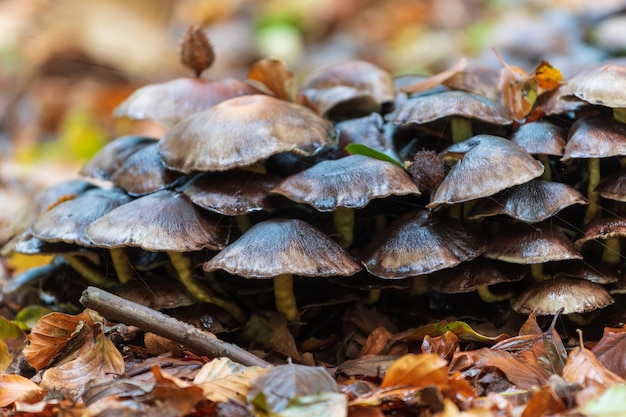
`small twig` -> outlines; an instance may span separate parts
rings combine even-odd
[[[219,340],[193,326],[149,308],[114,295],[96,287],[88,287],[83,293],[80,299],[81,304],[100,313],[107,318],[122,322],[126,324],[133,325],[184,345],[199,354],[206,355],[212,358],[221,357],[226,357],[236,362],[249,366],[256,366],[267,367],[272,365],[262,359],[233,344]]]

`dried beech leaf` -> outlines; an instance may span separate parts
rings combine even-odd
[[[447,362],[434,354],[407,354],[395,361],[386,373],[381,384],[381,388],[384,388],[397,385],[410,385],[414,386],[443,385],[447,382],[448,369],[447,368]]]
[[[292,401],[304,396],[312,396],[322,393],[337,393],[338,389],[335,381],[323,367],[313,367],[289,363],[289,364],[276,366],[254,380],[247,396],[248,402],[258,410],[266,410],[270,413],[278,413],[287,408]]]
[[[7,344],[1,339],[0,340],[0,375],[4,373],[11,363],[13,358],[13,356],[8,350]]]
[[[481,367],[494,367],[500,369],[506,376],[509,381],[521,389],[528,389],[544,385],[549,380],[549,374],[536,363],[534,356],[530,355],[526,355],[522,357],[516,356],[509,352],[492,350],[484,348],[477,351],[477,360],[476,364]]]
[[[144,343],[148,352],[153,355],[157,355],[169,353],[174,357],[182,357],[184,356],[182,348],[180,344],[173,341],[167,338],[157,335],[153,333],[146,333],[144,337]]]
[[[544,386],[535,393],[528,402],[525,409],[522,413],[521,417],[541,417],[547,415],[555,414],[566,410],[566,406],[562,400],[558,397],[552,388],[548,385]]]
[[[569,382],[576,382],[585,387],[590,379],[606,388],[616,384],[622,384],[626,383],[624,379],[610,371],[599,361],[591,351],[583,347],[575,347],[570,353],[563,371],[563,378]]]
[[[591,350],[591,351],[602,364],[609,370],[623,378],[626,378],[626,333],[622,331],[618,332],[605,331],[605,333],[602,338]]]
[[[449,362],[452,358],[454,353],[459,349],[459,338],[453,333],[449,331],[438,337],[425,336],[421,347],[422,353],[427,353],[436,354],[443,359]]]
[[[268,371],[264,368],[253,366],[248,367],[234,362],[227,358],[219,358],[211,361],[203,366],[194,379],[193,384],[202,388],[206,399],[217,403],[233,401],[239,402],[245,404],[250,385],[252,380]]]
[[[29,403],[33,403],[42,400],[45,394],[45,390],[40,387],[35,383],[30,380],[19,375],[2,375],[0,378],[0,407],[6,407],[17,401]]]
[[[155,388],[142,399],[148,402],[159,404],[159,415],[183,416],[192,412],[195,406],[204,399],[203,393],[200,387],[193,386],[189,383],[178,378],[169,375],[154,366],[152,370],[155,376],[156,382]]]
[[[349,376],[360,377],[381,378],[399,357],[392,355],[367,355],[353,360],[348,360],[339,365],[337,372]]]
[[[378,327],[368,336],[359,355],[359,357],[367,355],[384,355],[387,351],[389,347],[391,340],[393,336],[388,330],[383,327]]]
[[[424,91],[432,89],[443,83],[453,76],[466,69],[467,65],[467,58],[461,58],[455,65],[439,73],[429,77],[416,83],[411,84],[402,88],[401,91],[408,93],[420,93]]]
[[[4,317],[0,317],[0,340],[5,342],[9,351],[14,351],[20,349],[23,345],[26,338],[25,334],[20,328],[17,323],[6,319]]]
[[[69,353],[79,345],[85,336],[85,328],[94,323],[86,310],[82,313],[74,316],[60,313],[52,313],[42,317],[27,338],[29,344],[23,351],[24,356],[31,366],[37,370],[39,370],[49,365],[54,361],[59,359],[61,352]]]
[[[96,335],[90,334],[80,348],[64,359],[58,365],[48,369],[44,372],[41,383],[44,388],[75,395],[80,394],[87,383],[94,379],[109,378],[123,374],[125,369],[123,357],[112,342],[101,333]]]
[[[616,385],[606,390],[600,397],[586,401],[582,406],[580,410],[585,416],[592,417],[607,417],[624,415],[624,405],[626,402],[626,385]]]
[[[277,98],[288,101],[295,102],[297,94],[297,87],[295,74],[289,70],[284,62],[276,59],[263,59],[258,61],[249,69],[247,77],[249,81],[252,81],[254,86],[258,86],[258,82]]]

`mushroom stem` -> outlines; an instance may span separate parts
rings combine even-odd
[[[552,177],[551,173],[552,173],[551,167],[550,165],[549,156],[545,154],[538,154],[537,157],[538,159],[544,167],[544,169],[543,173],[540,177],[541,180],[547,181],[551,181]]]
[[[348,249],[353,244],[354,224],[354,217],[355,219],[354,209],[343,207],[337,207],[333,214],[333,221],[335,228],[340,232],[339,243],[344,249]]]
[[[607,237],[607,238],[603,248],[602,259],[602,263],[617,264],[621,262],[621,244],[620,240],[618,236]]]
[[[121,283],[125,283],[132,279],[136,275],[131,263],[129,262],[121,248],[111,248],[110,253],[111,259],[119,281]]]
[[[427,293],[429,287],[428,276],[426,275],[420,275],[412,277],[411,288],[411,293],[414,295],[422,295]]]
[[[550,279],[550,277],[548,274],[544,273],[543,267],[543,263],[539,263],[537,264],[530,264],[531,272],[532,277],[533,277],[536,282],[541,282]]]
[[[477,290],[478,294],[483,301],[487,303],[499,302],[509,300],[513,294],[509,292],[502,294],[494,294],[487,285],[478,286]]]
[[[276,310],[284,314],[289,322],[296,322],[299,318],[299,314],[293,289],[293,279],[292,274],[281,274],[274,277],[274,291]]]
[[[98,286],[102,286],[105,281],[105,277],[103,273],[99,269],[95,268],[87,261],[83,259],[79,256],[69,254],[65,254],[61,256],[67,263],[73,269],[77,272],[84,278],[91,283]]]
[[[459,117],[453,117],[451,120],[451,125],[452,139],[453,143],[461,142],[473,136],[472,124],[472,120],[467,118]]]
[[[250,220],[248,215],[246,214],[241,214],[243,215],[239,215],[235,216],[235,221],[239,230],[241,234],[245,233],[250,227]]]
[[[626,123],[626,108],[613,108],[613,115],[614,119],[618,120],[619,122]]]
[[[600,158],[588,158],[588,174],[589,176],[587,192],[588,204],[583,223],[588,224],[597,217],[599,210],[599,193],[595,190],[600,181]]]
[[[205,288],[197,283],[193,276],[193,270],[191,262],[183,253],[178,252],[168,251],[171,262],[178,274],[180,280],[191,294],[200,301],[214,304],[224,309],[229,313],[241,324],[245,323],[247,318],[242,309],[235,303],[221,298],[211,293]]]
[[[368,295],[367,299],[364,302],[365,305],[370,305],[374,304],[378,302],[381,296],[382,290],[380,289],[370,289]]]

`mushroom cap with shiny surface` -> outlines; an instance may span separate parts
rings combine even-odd
[[[568,141],[561,161],[567,161],[579,158],[604,158],[613,156],[626,155],[626,124],[618,121],[610,117],[586,117],[579,119],[570,127]]]
[[[132,247],[138,247],[150,251],[166,251],[181,252],[198,251],[203,249],[218,250],[226,246],[230,235],[230,229],[228,224],[221,224],[213,218],[208,213],[192,203],[184,194],[169,190],[164,190],[144,196],[118,207],[92,223],[87,228],[87,234],[89,238],[96,246],[109,248]]]
[[[588,224],[584,231],[583,235],[574,242],[574,246],[579,250],[586,243],[593,240],[603,239],[603,240],[614,237],[622,237],[626,236],[626,218],[615,216],[606,217],[600,218]]]
[[[529,123],[523,124],[515,131],[511,137],[511,141],[525,149],[529,154],[538,154],[562,156],[566,145],[567,133],[566,129],[552,123],[544,121],[537,121]]]
[[[287,274],[308,277],[350,276],[363,268],[344,250],[340,246],[314,227],[301,220],[295,219],[272,219],[255,224],[238,239],[232,243],[204,264],[204,271],[224,270],[230,274],[250,278],[270,278],[280,275]]]
[[[197,171],[222,171],[251,165],[277,153],[292,152],[302,155],[313,155],[325,147],[335,143],[336,135],[330,123],[306,107],[264,95],[248,95],[225,101],[207,110],[188,117],[171,129],[159,142],[159,152],[165,164],[168,168],[186,173]]]
[[[446,176],[435,192],[430,203],[427,207],[434,208],[443,204],[453,204],[490,196],[504,189],[525,183],[541,175],[544,170],[543,166],[521,147],[504,138],[485,134],[475,136],[469,139],[450,146],[440,153],[440,157],[445,161],[459,159]]]
[[[299,203],[309,204],[319,211],[334,211],[337,207],[356,208],[361,208],[367,205],[373,199],[387,197],[391,195],[420,195],[420,191],[405,170],[394,164],[362,155],[351,155],[340,159],[323,161],[304,171],[286,178],[275,186],[271,193],[279,194]]]
[[[431,273],[442,269],[454,267],[460,263],[476,258],[485,250],[487,245],[480,233],[469,229],[461,223],[452,219],[441,220],[432,216],[425,209],[406,213],[393,222],[381,235],[362,251],[359,257],[366,268],[372,275],[387,279],[403,278]]]
[[[623,168],[618,171],[604,177],[598,185],[595,190],[604,198],[622,202],[626,202],[626,168]]]
[[[141,136],[129,136],[120,137],[110,142],[100,149],[81,169],[79,173],[84,176],[105,180],[111,180],[112,175],[121,167],[128,157],[149,144],[157,143],[158,139]]]
[[[482,286],[488,286],[508,282],[514,282],[522,280],[526,274],[522,269],[518,268],[514,271],[510,270],[505,273],[501,268],[496,267],[494,263],[481,258],[477,258],[468,262],[464,262],[457,266],[449,269],[438,271],[430,275],[428,279],[430,287],[439,292],[449,294],[467,293],[476,290]]]
[[[590,281],[566,278],[555,278],[536,283],[531,286],[521,293],[513,305],[513,309],[521,314],[554,315],[563,307],[562,314],[584,313],[608,306],[615,301],[608,291],[601,286]]]
[[[564,96],[569,95],[573,95],[580,99],[592,104],[605,106],[613,108],[622,108],[626,107],[626,98],[623,93],[626,88],[626,66],[609,64],[589,70],[585,70],[570,79],[567,84],[562,93]]]

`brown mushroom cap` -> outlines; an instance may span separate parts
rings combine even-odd
[[[94,246],[87,237],[86,230],[89,224],[98,219],[115,208],[130,201],[130,197],[119,188],[106,189],[96,188],[85,191],[74,198],[59,204],[41,214],[31,227],[33,235],[38,238],[48,242],[63,242],[88,247]]]
[[[111,177],[112,182],[126,191],[133,196],[139,196],[158,191],[172,186],[181,178],[182,174],[178,172],[167,169],[164,165],[157,151],[157,143],[156,141],[141,148],[128,157],[114,173]]]
[[[537,121],[521,125],[511,136],[511,141],[525,149],[528,153],[533,154],[555,155],[559,156],[563,155],[565,144],[566,146],[567,131],[563,128],[552,123],[543,121]]]
[[[228,216],[235,216],[261,210],[268,210],[272,208],[268,201],[270,190],[280,181],[280,177],[244,171],[235,170],[226,172],[204,173],[196,176],[178,189],[190,198],[192,202],[205,209]]]
[[[336,127],[339,133],[339,140],[338,147],[343,150],[348,145],[353,143],[362,144],[397,159],[398,157],[394,148],[391,135],[386,135],[383,125],[383,117],[378,113],[371,113],[370,115],[358,118],[350,119],[337,123]]]
[[[373,199],[386,197],[392,195],[406,195],[411,194],[420,195],[420,191],[405,170],[394,164],[362,155],[352,155],[336,160],[323,161],[306,170],[282,180],[273,188],[272,193],[280,194],[296,202],[309,204],[319,211],[334,211],[337,207],[356,208],[361,208],[367,205]]]
[[[393,78],[388,72],[373,64],[363,61],[356,60],[332,65],[313,72],[303,84],[301,92],[324,114],[341,103],[350,102],[358,107],[361,112],[368,113],[375,111],[380,111],[382,104],[395,101],[395,86]]]
[[[194,171],[221,171],[250,165],[278,153],[290,151],[302,155],[313,155],[334,141],[334,130],[329,122],[303,106],[263,95],[250,95],[227,100],[205,111],[190,116],[171,129],[159,142],[159,152],[166,166],[172,169],[186,173]]]
[[[432,273],[438,270],[454,267],[460,263],[476,258],[485,250],[486,244],[480,234],[467,228],[463,224],[452,219],[441,220],[430,216],[425,209],[404,214],[390,225],[381,236],[364,249],[360,256],[365,267],[372,275],[388,279],[401,278]]]
[[[464,262],[457,266],[452,268],[436,272],[430,275],[428,279],[430,286],[437,291],[446,294],[454,294],[471,292],[483,286],[488,286],[508,282],[514,282],[522,280],[525,276],[525,271],[519,268],[515,271],[508,271],[505,273],[498,268],[493,263],[481,258],[478,258],[468,262]]]
[[[604,217],[596,220],[588,224],[584,232],[583,236],[578,239],[574,242],[574,246],[579,250],[586,243],[592,240],[603,239],[603,240],[612,237],[621,237],[626,236],[626,219],[620,217],[612,216],[610,217]]]
[[[577,158],[603,158],[621,155],[626,155],[626,124],[620,122],[610,117],[586,117],[577,120],[570,128],[568,141],[561,161],[566,161]]]
[[[622,169],[603,178],[596,188],[595,190],[604,198],[622,202],[626,202],[626,168],[622,168]]]
[[[563,314],[584,313],[608,306],[614,302],[613,297],[601,286],[590,281],[564,278],[557,278],[543,281],[532,285],[520,294],[513,306],[514,311],[524,314],[553,315],[563,308]]]
[[[307,277],[350,276],[361,270],[360,265],[336,243],[312,226],[302,220],[274,219],[255,224],[238,239],[204,264],[205,272],[221,269],[231,274],[249,278],[269,278],[284,274],[290,274]]]
[[[562,263],[559,263],[559,267],[555,277],[566,277],[587,280],[594,283],[603,285],[617,282],[619,280],[619,276],[613,271],[608,268],[607,265],[598,262],[592,263],[586,260],[576,260]]]
[[[563,92],[563,95],[573,95],[584,101],[597,105],[601,105],[613,108],[622,108],[626,107],[626,98],[623,93],[626,88],[626,66],[608,64],[591,70],[583,71],[569,80]]]
[[[469,139],[450,146],[439,155],[443,160],[461,158],[452,168],[435,192],[430,203],[427,207],[434,208],[443,204],[453,204],[490,196],[504,189],[527,182],[543,173],[543,166],[531,156],[524,149],[504,138],[490,135],[478,135]]]
[[[118,118],[125,117],[135,120],[150,120],[169,127],[173,126],[180,121],[191,115],[205,110],[223,101],[239,96],[253,94],[259,94],[259,90],[244,82],[233,79],[229,79],[221,81],[213,81],[197,78],[180,78],[163,83],[144,86],[136,91],[116,108],[113,115]]]
[[[128,157],[140,149],[149,144],[156,143],[157,139],[140,136],[122,136],[108,143],[102,148],[91,158],[89,162],[82,167],[79,173],[84,176],[106,180],[110,180],[113,174],[118,170]]]
[[[137,247],[150,251],[170,251],[179,252],[198,251],[204,249],[218,250],[226,246],[229,238],[230,229],[227,224],[220,224],[213,219],[204,211],[192,203],[184,194],[169,190],[163,190],[136,199],[113,210],[91,224],[87,228],[87,236],[97,247],[116,248],[128,246]]]
[[[528,223],[536,223],[544,220],[552,216],[561,210],[573,204],[587,204],[586,198],[573,188],[565,184],[534,179],[526,183],[506,189],[495,195],[484,200],[473,208],[468,218],[473,219],[478,219],[490,216],[503,214]]]
[[[581,255],[577,252],[565,234],[559,229],[548,224],[542,224],[532,225],[520,224],[510,230],[503,231],[494,237],[490,242],[483,256],[487,258],[499,260],[511,263],[526,264],[538,264],[550,261],[556,261],[574,259],[582,259]]]
[[[509,112],[499,103],[476,94],[460,91],[448,91],[440,93],[416,97],[408,100],[400,105],[396,110],[386,116],[387,120],[395,124],[423,124],[447,117],[454,116],[483,121],[495,125],[508,125],[512,123],[512,118]]]

